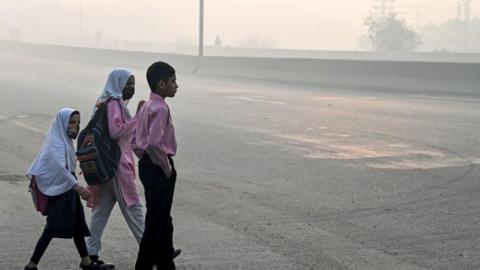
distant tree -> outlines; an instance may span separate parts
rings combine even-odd
[[[460,52],[480,52],[480,17],[473,17],[468,23],[454,19],[441,22],[437,24],[431,24],[420,26],[419,31],[421,30],[423,42],[421,50],[445,52],[443,51]]]
[[[365,25],[368,26],[368,35],[373,45],[374,50],[379,51],[413,51],[422,43],[421,36],[409,27],[404,19],[398,18],[396,13],[391,13],[387,16],[375,16],[373,14],[366,18]]]

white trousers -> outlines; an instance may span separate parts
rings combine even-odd
[[[95,202],[96,204],[92,212],[90,227],[91,236],[87,239],[87,247],[89,255],[98,255],[101,248],[101,238],[112,210],[117,201],[124,218],[127,223],[137,242],[140,243],[144,231],[145,221],[142,205],[140,203],[127,207],[125,203],[116,176],[108,183],[99,187],[98,197]]]

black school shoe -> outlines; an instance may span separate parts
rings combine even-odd
[[[24,267],[24,270],[38,270],[38,268],[36,267],[32,268],[28,267],[28,265]]]
[[[98,258],[100,257],[92,254],[90,257],[92,261],[101,266],[106,268],[101,268],[104,269],[115,269],[115,265],[110,263],[106,263]]]
[[[180,255],[182,251],[181,249],[175,249],[173,255],[173,259],[174,259]]]
[[[79,267],[83,270],[102,270],[113,269],[111,268],[106,268],[109,266],[101,265],[97,264],[96,262],[92,262],[91,264],[86,266],[82,266],[81,263]]]

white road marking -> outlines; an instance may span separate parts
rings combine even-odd
[[[38,128],[32,126],[16,120],[10,120],[10,122],[18,126],[29,130],[35,132],[45,135],[47,132]],[[9,119],[6,116],[0,115],[0,121]],[[16,118],[20,118],[20,119],[28,117],[27,115],[17,115]]]
[[[247,101],[262,103],[276,104],[279,105],[286,105],[287,103],[279,101],[275,101],[269,100],[259,99],[243,97],[230,97],[230,98],[242,100]]]
[[[27,129],[44,135],[45,133],[46,135],[46,131],[42,130],[37,128],[21,122],[15,120],[11,120],[12,123],[16,125]]]

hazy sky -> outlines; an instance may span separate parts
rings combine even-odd
[[[249,37],[256,37],[277,48],[332,50],[350,50],[356,48],[358,39],[366,31],[363,21],[373,8],[374,0],[205,0],[205,8],[206,42],[212,44],[215,36],[219,35],[225,45],[237,46]],[[198,0],[41,0],[0,0],[2,5],[0,30],[4,35],[13,26],[22,28],[25,37],[30,31],[38,39],[52,39],[60,32],[65,35],[79,35],[80,30],[85,35],[92,36],[96,31],[101,30],[105,38],[160,42],[175,42],[180,40],[192,43],[197,39],[198,7]],[[412,26],[431,22],[436,23],[456,17],[458,0],[395,0],[395,10],[409,21]],[[480,3],[472,2],[472,17],[478,14]],[[83,7],[82,29],[80,27],[79,6],[82,1]]]

